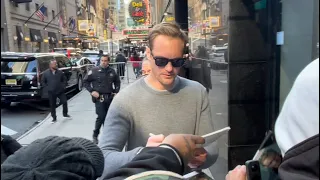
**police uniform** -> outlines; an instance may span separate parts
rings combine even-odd
[[[92,99],[95,104],[97,117],[94,130],[93,135],[94,140],[97,140],[98,135],[100,131],[101,126],[103,125],[110,105],[113,98],[113,93],[118,93],[120,89],[120,86],[121,82],[118,75],[115,70],[109,67],[105,68],[103,68],[99,66],[100,67],[95,67],[91,70],[88,73],[84,79],[84,86],[91,94],[94,90],[98,92],[100,96],[99,98],[92,97]],[[114,86],[116,88],[113,88],[113,84]]]

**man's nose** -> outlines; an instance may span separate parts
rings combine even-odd
[[[173,71],[173,67],[171,62],[167,62],[169,63],[165,66],[165,70],[168,72],[172,72]]]

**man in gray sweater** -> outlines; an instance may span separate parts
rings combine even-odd
[[[162,23],[155,26],[149,34],[149,48],[147,48],[147,57],[150,62],[151,69],[151,73],[147,76],[138,80],[121,91],[114,99],[110,107],[105,121],[105,125],[99,141],[99,146],[102,150],[105,158],[105,167],[103,177],[124,165],[130,161],[141,151],[143,147],[158,146],[164,140],[164,136],[174,133],[202,135],[212,132],[213,128],[207,91],[200,83],[177,76],[181,67],[185,62],[184,54],[188,38],[178,25],[170,23]],[[200,168],[206,168],[212,165],[216,161],[218,154],[216,143],[214,143],[204,148],[200,148],[195,152],[194,158],[190,160],[186,172],[191,168],[195,169]],[[126,153],[122,151],[126,144]],[[150,133],[158,135],[149,137]]]

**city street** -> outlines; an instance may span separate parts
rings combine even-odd
[[[49,111],[49,107],[43,103],[12,103],[12,105],[8,108],[1,108],[1,122],[2,126],[11,129],[15,134],[11,136],[16,139],[17,138],[26,132],[46,118],[50,112]],[[67,95],[68,99],[69,99],[75,95],[77,93],[71,93]],[[56,112],[59,113],[61,112]]]

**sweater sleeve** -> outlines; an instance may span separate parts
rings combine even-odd
[[[109,108],[99,143],[99,147],[100,147],[104,155],[105,161],[104,172],[102,176],[103,178],[109,174],[129,162],[135,157],[137,153],[142,147],[138,147],[130,151],[122,152],[128,139],[130,133],[131,123],[132,120],[128,109],[129,107],[125,106],[125,102],[123,98],[119,96],[115,96],[115,97]]]
[[[211,112],[209,102],[208,94],[203,86],[201,86],[202,100],[201,111],[200,116],[200,120],[198,124],[198,130],[196,133],[200,135],[202,135],[210,133],[214,131],[213,122],[211,115]],[[217,144],[217,142],[214,142],[209,145],[205,147],[204,147],[207,152],[207,159],[205,163],[200,167],[198,168],[204,169],[209,167],[215,163],[218,157],[219,151]],[[198,133],[202,132],[201,133],[201,134]]]

